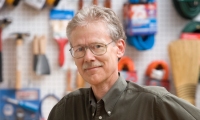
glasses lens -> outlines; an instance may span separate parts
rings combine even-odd
[[[71,53],[73,57],[78,58],[83,57],[85,53],[85,47],[83,46],[77,46],[71,49]]]
[[[106,45],[104,44],[98,43],[94,43],[96,44],[92,44],[89,46],[90,50],[94,53],[93,54],[97,55],[101,55],[105,53],[106,51]]]
[[[95,44],[91,44],[90,43],[89,48],[93,54],[97,55],[101,55],[105,54],[107,50],[107,47],[108,43],[107,45],[100,43],[93,43]],[[72,55],[74,58],[80,58],[84,56],[86,51],[86,50],[85,46],[77,46],[72,48],[71,49],[70,51]]]

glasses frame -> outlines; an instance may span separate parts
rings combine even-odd
[[[99,43],[105,45],[105,49],[106,49],[104,53],[100,54],[97,54],[93,53],[93,52],[90,48],[89,46],[91,45],[85,46],[84,47],[84,51],[85,51],[83,55],[84,56],[78,57],[73,56],[72,51],[72,49],[75,47],[71,47],[69,50],[72,56],[73,57],[77,59],[82,58],[85,56],[87,48],[88,49],[95,55],[98,56],[104,55],[107,51],[107,46],[113,42],[114,42],[113,39],[112,41],[106,44],[102,43]]]

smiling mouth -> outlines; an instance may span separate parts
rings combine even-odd
[[[90,70],[101,67],[103,66],[97,66],[95,67],[87,68],[84,70]]]

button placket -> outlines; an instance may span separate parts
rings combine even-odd
[[[102,112],[103,102],[102,100],[98,102],[97,102],[96,106],[96,110],[95,117],[96,115],[95,119],[96,118],[95,120],[97,119],[98,120],[102,120],[103,118],[102,114],[101,116]]]

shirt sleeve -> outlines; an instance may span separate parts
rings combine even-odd
[[[172,94],[168,93],[169,94],[164,95],[158,100],[157,101],[157,108],[156,106],[157,112],[157,120],[200,120],[200,110],[190,103]]]

